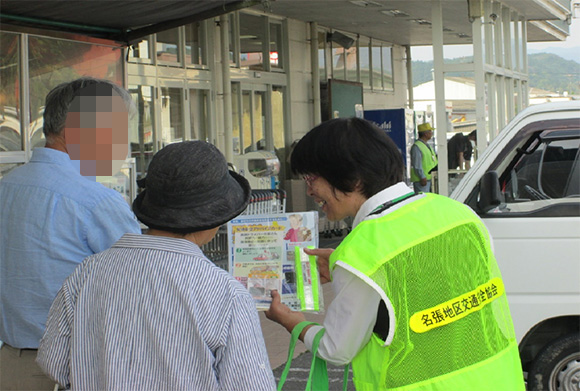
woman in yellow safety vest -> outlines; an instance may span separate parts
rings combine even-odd
[[[309,254],[317,256],[322,282],[332,281],[335,298],[329,306],[322,326],[309,324],[300,334],[300,338],[310,350],[314,337],[321,329],[325,330],[318,347],[318,356],[334,365],[352,364],[354,384],[357,390],[428,390],[433,391],[524,390],[523,375],[511,318],[500,273],[490,245],[489,235],[481,220],[467,206],[445,197],[430,193],[415,193],[403,181],[403,164],[400,152],[384,131],[364,119],[332,119],[317,126],[303,137],[292,152],[291,165],[294,173],[303,175],[308,187],[307,194],[315,200],[330,220],[337,221],[349,216],[354,217],[353,228],[336,249],[304,250]],[[305,320],[303,313],[292,311],[280,302],[280,295],[274,291],[272,305],[265,315],[290,331]]]

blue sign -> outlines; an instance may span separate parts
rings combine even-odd
[[[407,134],[406,127],[410,125],[405,123],[406,120],[405,109],[399,109],[366,110],[364,110],[364,118],[372,122],[380,128],[384,130],[390,138],[394,141],[401,153],[406,166],[407,158]]]

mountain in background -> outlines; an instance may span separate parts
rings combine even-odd
[[[553,92],[562,92],[566,91],[571,95],[580,95],[580,63],[573,60],[568,60],[552,53],[536,53],[528,55],[528,62],[529,84],[529,88],[538,88]],[[412,61],[413,83],[414,86],[433,80],[432,73],[433,65],[433,61]],[[450,63],[464,63],[473,62],[472,57],[463,57],[454,59],[446,60]],[[473,72],[448,72],[447,76],[473,77]]]
[[[564,59],[574,61],[580,63],[580,46],[569,48],[550,47],[542,49],[532,49],[528,48],[528,55],[542,53],[547,53],[554,54]]]

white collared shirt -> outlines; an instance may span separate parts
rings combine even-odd
[[[370,339],[376,322],[378,308],[381,298],[378,292],[360,278],[341,266],[339,259],[332,273],[332,286],[335,297],[329,306],[322,326],[315,326],[310,328],[305,335],[304,342],[307,348],[311,351],[314,337],[320,329],[325,328],[325,333],[319,343],[318,356],[332,364],[341,366],[351,362],[358,353]],[[364,220],[380,217],[397,209],[417,199],[417,197],[402,201],[380,214],[369,216],[370,213],[382,204],[413,192],[405,183],[400,182],[376,194],[363,203],[356,215],[353,224],[353,229]]]

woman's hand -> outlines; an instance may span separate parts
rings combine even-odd
[[[287,329],[291,333],[294,327],[298,324],[305,320],[305,316],[301,312],[297,312],[293,311],[288,307],[281,303],[281,299],[280,295],[277,290],[271,291],[272,301],[269,309],[265,312],[265,316],[269,319],[281,325]]]
[[[329,258],[334,250],[333,248],[311,249],[305,248],[304,250],[305,254],[317,256],[317,265],[320,277],[321,283],[324,284],[331,281],[331,277],[329,269]]]

